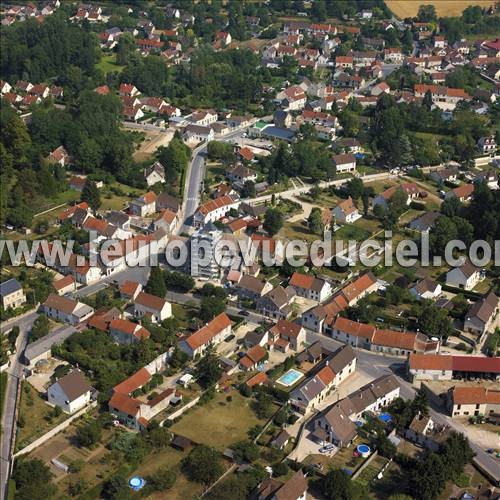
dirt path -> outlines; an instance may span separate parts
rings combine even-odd
[[[145,140],[141,144],[139,148],[134,152],[133,156],[136,161],[144,161],[152,157],[152,156],[160,146],[167,146],[172,138],[174,134],[174,132],[168,129],[167,133],[160,133],[145,131],[141,132],[145,134]]]

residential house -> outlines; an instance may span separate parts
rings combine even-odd
[[[446,277],[446,285],[467,290],[472,290],[479,282],[481,278],[480,269],[473,265],[470,260],[466,260],[460,267],[456,267],[447,272]]]
[[[429,174],[430,178],[437,182],[441,184],[445,182],[456,183],[459,172],[457,168],[445,168],[445,169],[434,171]]]
[[[240,298],[245,299],[257,300],[267,293],[273,289],[273,286],[270,282],[261,280],[253,276],[249,275],[243,275],[235,287],[237,293]]]
[[[493,136],[480,137],[477,143],[478,148],[480,152],[484,154],[493,155],[496,153],[497,147],[495,139],[495,137]]]
[[[131,235],[130,230],[130,216],[122,211],[110,211],[106,216],[106,221],[113,226],[123,231],[124,234],[127,233],[126,237],[119,239],[125,239]]]
[[[386,82],[382,81],[371,88],[370,93],[373,96],[379,97],[383,94],[389,94],[390,92],[390,88],[388,84]]]
[[[441,215],[439,212],[426,212],[426,213],[418,217],[409,223],[408,227],[413,230],[419,232],[428,234],[434,225],[436,221]]]
[[[187,118],[190,123],[196,125],[206,127],[216,123],[218,118],[216,111],[212,110],[201,111],[195,112]]]
[[[135,300],[137,296],[142,290],[142,284],[129,280],[125,280],[119,285],[119,289],[121,298],[128,300]]]
[[[168,234],[172,234],[177,226],[179,221],[177,214],[168,209],[162,211],[159,218],[154,221],[153,224],[154,229],[157,230],[161,228],[165,230]]]
[[[257,178],[257,173],[253,170],[247,167],[242,164],[238,164],[231,170],[226,173],[226,176],[230,182],[234,185],[241,187],[248,181],[255,182]]]
[[[378,378],[367,384],[345,398],[333,404],[318,414],[313,421],[313,428],[312,437],[322,444],[332,443],[340,447],[348,446],[357,435],[355,421],[368,411],[375,412],[379,411],[399,396],[400,386],[394,375],[390,374]]]
[[[291,315],[292,311],[291,305],[295,297],[295,291],[290,287],[284,288],[280,285],[279,285],[257,300],[257,311],[263,315],[275,319],[286,319]]]
[[[229,128],[242,128],[249,127],[252,123],[253,119],[253,115],[246,115],[240,116],[236,115],[232,115],[226,119],[226,122]]]
[[[64,322],[76,326],[87,320],[94,313],[94,309],[86,304],[74,300],[51,293],[41,307],[41,311],[54,320]]]
[[[344,69],[348,68],[352,69],[354,64],[354,61],[352,56],[336,56],[335,61],[335,67],[336,69],[340,68]]]
[[[356,356],[353,350],[350,346],[342,346],[333,353],[316,367],[311,375],[296,388],[290,392],[290,403],[293,408],[301,413],[305,414],[316,408],[318,404],[322,402],[330,391],[341,383],[355,371],[356,365]]]
[[[498,177],[497,173],[493,170],[487,170],[479,173],[474,177],[473,181],[475,185],[479,184],[484,183],[492,190],[499,189],[498,181]]]
[[[289,286],[293,288],[298,296],[304,297],[318,302],[322,302],[332,293],[332,289],[330,283],[323,279],[310,275],[306,275],[301,273],[295,272],[289,281]]]
[[[115,342],[126,345],[129,344],[136,343],[142,340],[150,337],[150,333],[147,329],[136,323],[134,323],[128,320],[116,318],[112,320],[109,325],[109,329],[110,335]]]
[[[68,166],[72,161],[71,157],[64,147],[61,145],[50,153],[48,157],[49,163],[56,163],[62,166]]]
[[[292,111],[300,110],[304,108],[307,100],[306,94],[300,86],[294,85],[289,87],[283,91],[284,97],[282,103],[283,108]]]
[[[327,304],[321,304],[302,314],[301,322],[304,327],[313,331],[320,333],[330,333],[331,326],[333,323],[337,315],[343,310],[349,306],[345,298],[342,294],[338,294],[330,300]]]
[[[478,334],[480,338],[487,332],[494,332],[496,328],[500,328],[500,302],[498,297],[491,291],[486,297],[483,297],[474,303],[466,314],[464,322],[464,331]]]
[[[138,318],[145,316],[150,317],[153,323],[159,323],[172,316],[172,311],[171,304],[164,299],[141,291],[136,297],[134,301],[134,316]]]
[[[299,324],[286,320],[279,320],[269,331],[269,336],[273,338],[281,339],[291,346],[292,350],[298,351],[301,346],[306,342],[306,333],[304,328]]]
[[[291,437],[285,429],[283,429],[272,439],[270,444],[275,448],[282,450],[285,449],[285,448],[290,441]]]
[[[157,161],[152,166],[144,168],[144,176],[146,180],[148,187],[153,185],[159,182],[164,184],[165,180],[165,170],[162,164]]]
[[[332,210],[332,214],[335,218],[335,222],[344,223],[352,223],[362,217],[354,203],[351,197],[347,199],[342,201]]]
[[[68,275],[64,277],[53,281],[52,286],[56,291],[58,295],[64,295],[68,293],[72,292],[76,290],[76,285],[74,277],[72,275]]]
[[[0,283],[0,296],[2,300],[2,306],[5,310],[10,308],[15,309],[26,303],[26,297],[24,292],[22,286],[17,279],[13,278]]]
[[[424,98],[426,93],[429,91],[431,93],[432,103],[444,110],[454,110],[458,102],[462,100],[470,100],[471,96],[462,89],[456,88],[451,88],[437,85],[419,84],[415,84],[414,88],[415,98]]]
[[[413,287],[410,289],[410,293],[414,296],[419,299],[433,300],[434,299],[441,295],[442,289],[441,285],[430,278],[426,277],[420,281]]]
[[[237,196],[224,196],[219,198],[209,201],[201,205],[194,214],[193,220],[195,227],[202,227],[209,222],[215,222],[223,217],[232,209],[238,209],[240,202]]]
[[[262,363],[267,359],[268,355],[267,351],[261,346],[257,344],[249,349],[245,354],[245,355],[241,357],[239,361],[239,365],[242,370],[247,371],[257,369],[258,365]]]
[[[435,452],[437,452],[442,444],[451,436],[451,428],[447,425],[437,425],[430,416],[425,416],[419,412],[413,419],[404,434],[405,438],[414,443]]]
[[[214,140],[214,131],[211,127],[195,125],[194,124],[190,124],[185,127],[184,132],[184,137],[187,141],[198,142],[206,141],[208,142]]]
[[[456,386],[448,390],[447,399],[449,411],[452,417],[463,417],[496,414],[500,413],[500,390],[491,389],[479,386]]]
[[[464,184],[447,192],[444,199],[457,198],[463,203],[471,201],[475,188],[475,184]]]
[[[406,204],[410,205],[412,200],[416,198],[420,195],[420,190],[418,186],[414,183],[404,183],[397,186],[393,186],[389,188],[382,193],[375,197],[372,203],[374,207],[377,205],[382,205],[383,207],[387,207],[389,201],[397,190],[402,190],[406,196]]]
[[[221,313],[200,329],[189,336],[182,338],[178,344],[180,349],[184,352],[191,358],[202,355],[207,348],[211,345],[215,346],[221,342],[227,337],[231,335],[232,327],[231,321],[225,313]]]
[[[255,498],[257,500],[306,500],[308,485],[306,478],[301,470],[299,470],[292,475],[286,482],[271,478],[266,478],[260,483],[252,493],[251,498]]]
[[[47,399],[49,404],[59,407],[67,414],[72,414],[86,406],[90,403],[93,390],[88,381],[80,370],[74,369],[66,375],[59,379],[48,388],[47,393]]]
[[[144,217],[156,213],[156,205],[157,195],[153,191],[149,191],[142,196],[130,202],[129,209],[132,214],[137,216]]]
[[[134,85],[126,83],[121,83],[119,89],[119,93],[120,97],[126,96],[135,97],[141,94],[140,93],[140,92]]]
[[[220,42],[223,46],[227,46],[232,42],[232,38],[229,32],[221,31],[217,31],[215,35],[215,42]]]
[[[166,209],[170,210],[178,215],[180,208],[180,203],[178,199],[173,196],[163,192],[157,196],[156,203],[156,210],[159,211]]]
[[[356,159],[353,154],[347,153],[349,154],[343,154],[335,155],[331,158],[336,168],[336,173],[351,173],[356,171]]]
[[[344,297],[349,306],[355,305],[360,299],[369,294],[375,292],[379,289],[379,283],[371,271],[360,276],[344,287],[340,292]]]

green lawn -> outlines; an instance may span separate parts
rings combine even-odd
[[[247,432],[252,426],[263,423],[250,407],[251,399],[244,397],[232,389],[227,393],[218,393],[215,398],[204,405],[195,407],[181,418],[179,422],[175,423],[171,428],[173,432],[187,437],[195,442],[208,445],[222,451],[230,445],[247,437]],[[228,395],[232,396],[232,402],[225,401]]]
[[[56,417],[51,416],[54,410],[48,405],[44,399],[29,382],[23,381],[21,387],[21,392],[18,422],[18,431],[15,449],[19,450],[23,448],[67,418],[69,416],[63,413]],[[20,420],[24,425],[20,426]]]
[[[101,61],[96,65],[96,68],[100,69],[105,75],[111,72],[121,72],[125,67],[116,63],[116,55],[107,55],[102,57]]]

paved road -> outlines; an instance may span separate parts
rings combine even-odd
[[[182,223],[176,233],[181,233],[188,230],[190,219],[200,204],[200,198],[204,177],[205,158],[207,153],[207,145],[203,144],[192,151],[192,158],[188,167],[188,171],[186,175],[186,182],[183,197],[183,225]],[[216,138],[218,141],[227,142],[234,138],[244,133],[245,129],[239,129]]]
[[[38,314],[35,310],[20,317],[14,318],[1,323],[0,328],[0,333],[5,333],[11,330],[15,326],[19,326],[20,330],[30,330],[32,325]]]
[[[16,406],[18,387],[18,381],[22,374],[24,367],[20,360],[26,346],[31,325],[36,316],[36,312],[31,315],[25,317],[18,324],[20,328],[20,333],[16,342],[16,352],[11,358],[11,365],[7,371],[8,376],[5,397],[4,407],[1,421],[2,431],[0,445],[0,486],[2,498],[7,498],[7,487],[11,465],[11,453],[14,444],[16,432]]]
[[[401,387],[400,393],[403,398],[408,399],[413,398],[415,393],[415,388],[404,377],[404,358],[379,354],[356,348],[357,364],[356,369],[365,373],[371,377],[376,378],[388,373],[392,373],[397,377]],[[490,455],[479,445],[470,440],[470,446],[476,454],[475,460],[479,466],[488,471],[500,482],[500,461]],[[441,408],[431,407],[430,414],[433,420],[440,424],[447,424],[455,430],[459,432],[464,432],[462,426],[441,411]],[[311,343],[319,340],[324,347],[331,350],[336,349],[344,344],[336,340],[330,338],[322,334],[307,331],[306,338],[307,342]],[[495,447],[493,443],[491,447]]]

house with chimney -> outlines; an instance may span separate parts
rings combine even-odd
[[[296,294],[293,288],[289,286],[286,289],[280,285],[279,285],[258,299],[256,304],[258,312],[264,316],[275,320],[286,319],[292,314],[292,304],[295,298]]]
[[[138,324],[125,319],[116,318],[112,320],[109,325],[109,332],[112,339],[119,344],[126,345],[139,342],[150,337],[150,332],[145,328]]]
[[[226,313],[221,313],[204,326],[194,333],[179,340],[179,348],[192,359],[203,354],[209,346],[215,346],[220,343],[226,338],[231,335],[232,329],[232,323]]]
[[[470,260],[466,260],[460,267],[456,267],[447,272],[446,277],[446,285],[449,286],[466,290],[472,290],[479,282],[481,278],[480,268],[476,267]]]
[[[152,214],[156,213],[156,204],[157,196],[155,192],[149,191],[140,197],[130,202],[129,209],[131,214],[141,217],[145,217]]]
[[[500,414],[500,390],[496,389],[492,389],[482,386],[456,386],[448,390],[447,397],[447,404],[449,412],[452,418],[461,417],[465,417],[482,415],[487,416],[491,414]]]
[[[152,165],[144,169],[144,177],[146,181],[148,187],[153,185],[159,182],[164,184],[165,180],[165,171],[164,167],[161,163],[157,161]]]
[[[60,407],[66,414],[73,414],[90,403],[92,394],[94,390],[90,385],[83,373],[79,369],[75,369],[64,376],[60,378],[47,389],[47,400],[50,405]]]
[[[242,299],[249,299],[254,301],[260,298],[267,293],[273,289],[273,285],[269,281],[264,281],[254,276],[248,274],[243,276],[235,286],[236,292],[238,296]]]
[[[86,304],[77,301],[72,299],[54,294],[50,294],[46,300],[41,306],[41,312],[45,313],[48,317],[61,322],[76,326],[84,322],[91,317],[94,312],[94,309]]]

